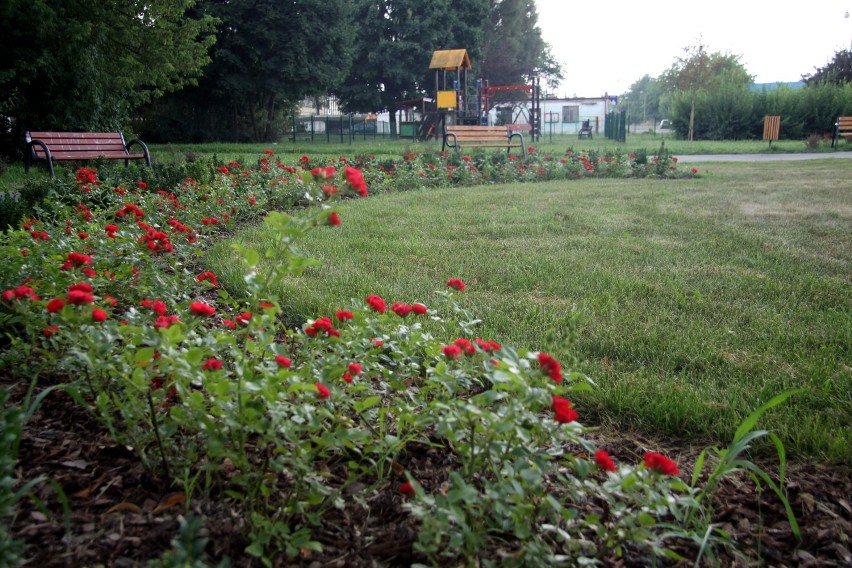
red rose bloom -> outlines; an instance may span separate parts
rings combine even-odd
[[[318,382],[314,384],[317,390],[318,396],[322,399],[326,399],[331,396],[331,391],[325,386]]]
[[[93,321],[98,322],[102,322],[108,319],[108,314],[104,310],[97,308],[93,308],[91,314],[92,312],[92,317]]]
[[[181,322],[180,321],[177,315],[167,316],[163,315],[158,317],[155,321],[153,325],[155,329],[167,328],[171,327],[172,324]]]
[[[222,369],[223,365],[221,361],[215,358],[210,358],[201,366],[202,370],[209,371],[213,371]]]
[[[453,344],[458,347],[463,351],[465,355],[470,356],[475,355],[476,350],[472,343],[468,340],[463,338],[458,338]]]
[[[429,312],[428,311],[427,307],[422,304],[416,303],[411,306],[411,311],[416,315],[425,315]]]
[[[94,289],[91,285],[85,282],[74,284],[68,287],[69,292],[74,291],[80,291],[90,293],[92,293]]]
[[[561,367],[557,360],[551,356],[545,353],[539,353],[538,358],[540,367],[544,373],[551,377],[551,379],[558,384],[562,382],[563,378],[561,371]]]
[[[347,368],[350,373],[354,375],[357,375],[361,373],[363,369],[361,365],[357,363],[350,363]]]
[[[644,466],[662,474],[676,476],[680,474],[678,469],[676,463],[663,455],[659,453],[651,452],[646,452],[644,455]]]
[[[594,454],[595,463],[601,470],[614,472],[616,469],[615,463],[609,455],[605,450],[597,450]]]
[[[354,317],[351,311],[341,310],[340,310],[335,313],[337,319],[342,322],[343,321],[349,320],[353,318]]]
[[[347,165],[344,170],[346,181],[352,189],[358,192],[362,197],[366,197],[368,193],[368,189],[363,177],[362,172],[358,169]]]
[[[461,348],[455,345],[448,345],[450,346],[445,346],[441,348],[442,353],[446,358],[451,359],[458,359],[461,354],[462,350]]]
[[[79,290],[71,290],[68,294],[68,299],[69,303],[77,305],[90,304],[94,302],[94,296],[90,293]]]
[[[208,280],[215,286],[213,287],[218,287],[217,277],[213,272],[209,271],[205,271],[195,278],[200,282]]]
[[[381,313],[385,313],[386,307],[385,301],[381,297],[377,295],[371,295],[366,298],[366,303],[375,311]]]
[[[197,315],[202,316],[213,316],[216,312],[215,308],[203,302],[192,302],[189,307],[191,312]]]
[[[412,306],[402,303],[397,302],[392,305],[390,309],[400,317],[404,317],[408,315],[412,310]]]
[[[554,411],[556,421],[562,423],[569,423],[575,421],[579,416],[577,412],[572,407],[572,403],[568,400],[560,396],[552,395],[552,407]]]
[[[465,290],[466,285],[461,279],[453,278],[448,280],[446,284],[448,287],[453,288],[461,292]]]
[[[290,368],[292,363],[290,359],[282,355],[275,356],[275,360],[279,367],[284,368]]]
[[[47,304],[46,308],[49,313],[56,313],[64,308],[65,302],[63,299],[57,298],[52,300]]]

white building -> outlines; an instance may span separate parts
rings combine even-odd
[[[617,97],[604,96],[600,97],[583,97],[561,98],[549,96],[541,101],[542,124],[541,134],[570,135],[578,133],[584,121],[588,120],[594,134],[603,134],[607,112],[611,112],[617,108]],[[530,124],[529,113],[530,102],[499,104],[488,118],[496,124]]]

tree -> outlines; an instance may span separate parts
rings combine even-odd
[[[349,68],[353,27],[347,0],[295,0],[285,3],[275,0],[200,0],[197,9],[218,19],[221,23],[216,44],[210,53],[212,59],[198,85],[156,102],[145,109],[145,128],[154,127],[144,135],[151,140],[173,140],[179,138],[197,142],[215,140],[266,142],[277,141],[283,133],[290,112],[299,101],[311,96],[321,95],[336,87]]]
[[[483,77],[488,78],[490,85],[511,85],[530,84],[535,76],[542,76],[548,85],[555,88],[559,81],[563,79],[561,67],[552,55],[550,48],[543,39],[538,25],[538,16],[534,0],[490,0],[489,24],[485,30],[485,43],[483,60],[479,69]]]
[[[848,50],[842,50],[835,53],[833,59],[821,68],[816,68],[815,74],[806,74],[802,76],[802,80],[809,86],[821,83],[831,83],[835,84],[852,83],[852,51]]]
[[[0,6],[0,48],[4,54],[0,69],[0,113],[6,120],[6,149],[21,148],[22,132],[28,128],[67,130],[113,130],[126,127],[131,113],[140,104],[194,82],[209,59],[207,51],[214,41],[215,20],[209,16],[189,17],[189,11],[196,0],[77,0],[73,2],[57,2],[49,0],[5,0]]]
[[[661,75],[661,81],[671,89],[679,91],[689,96],[689,103],[688,140],[692,141],[694,137],[695,111],[697,98],[700,92],[706,92],[721,84],[745,86],[752,82],[753,78],[739,62],[739,56],[717,53],[708,53],[704,44],[700,42],[697,46],[684,47],[684,57],[678,57],[672,67]]]
[[[354,19],[359,23],[358,34],[354,43],[352,69],[337,93],[345,110],[366,112],[389,111],[391,135],[396,135],[396,114],[399,102],[423,96],[434,89],[432,75],[428,67],[434,50],[466,48],[472,57],[478,57],[482,43],[482,29],[487,19],[488,0],[433,0],[426,2],[419,0],[359,0],[354,10]]]
[[[663,94],[660,82],[646,74],[638,80],[632,84],[627,92],[621,95],[622,99],[627,99],[628,115],[631,124],[637,124],[646,121],[650,117],[652,121],[661,116],[660,106]]]

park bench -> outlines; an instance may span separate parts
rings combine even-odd
[[[123,133],[119,132],[40,132],[32,131],[26,133],[25,171],[29,171],[30,164],[42,161],[46,162],[51,176],[54,176],[54,161],[86,161],[101,158],[111,160],[124,159],[126,167],[130,160],[144,159],[147,165],[152,166],[148,148],[142,141],[135,139],[125,144]],[[130,151],[132,146],[139,146],[138,150]]]
[[[513,146],[520,148],[524,159],[528,156],[522,132],[509,130],[506,126],[481,126],[453,125],[447,126],[443,139],[442,152],[446,147],[455,148],[458,152],[463,147],[505,147],[508,153]],[[518,140],[514,141],[516,136]]]
[[[841,137],[846,139],[847,142],[852,141],[852,116],[841,116],[836,120],[834,134],[832,140],[832,148],[836,148],[837,144],[837,139]]]

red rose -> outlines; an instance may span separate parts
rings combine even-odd
[[[353,318],[354,317],[352,313],[352,312],[344,310],[340,310],[335,313],[337,319],[342,322],[343,321],[349,320]]]
[[[678,469],[676,463],[663,455],[659,453],[651,452],[646,452],[644,455],[644,463],[645,467],[666,475],[676,476],[680,474]]]
[[[552,407],[554,411],[556,421],[562,423],[569,423],[575,421],[579,416],[577,412],[572,407],[572,403],[568,400],[560,396],[552,395]]]
[[[94,302],[94,296],[90,293],[79,290],[71,290],[68,294],[68,299],[69,303],[77,305],[90,304]]]
[[[412,310],[412,306],[397,302],[392,305],[390,309],[400,317],[404,317],[408,315]]]
[[[318,396],[322,399],[326,399],[331,396],[331,391],[325,386],[318,382],[314,384],[317,390]]]
[[[292,363],[290,359],[282,355],[275,356],[275,360],[279,367],[284,368],[290,368]]]
[[[461,292],[465,290],[466,285],[461,279],[453,278],[448,280],[446,284],[448,287],[453,288]]]
[[[540,367],[544,373],[551,377],[551,379],[558,384],[562,382],[563,378],[561,371],[561,367],[557,360],[551,356],[545,353],[539,353],[538,358]]]
[[[375,311],[381,313],[385,313],[386,307],[385,301],[381,297],[377,295],[371,295],[366,298],[366,303]]]
[[[46,308],[49,313],[56,313],[64,308],[65,302],[63,299],[57,298],[52,300],[47,304]]]
[[[210,358],[201,366],[202,370],[209,371],[213,371],[222,369],[223,365],[221,361],[215,358]]]
[[[595,463],[601,470],[614,472],[616,469],[615,463],[609,455],[605,450],[597,450],[594,454]]]
[[[446,358],[451,359],[458,359],[463,349],[455,345],[448,345],[450,346],[445,346],[441,348],[442,353]]]
[[[92,317],[93,321],[98,322],[102,322],[108,319],[108,314],[103,310],[99,308],[93,308],[91,314],[92,312]]]
[[[463,351],[465,355],[470,356],[474,355],[476,352],[476,350],[472,343],[468,340],[463,338],[458,338],[453,344],[458,347]]]
[[[411,306],[411,308],[412,312],[416,315],[425,315],[429,312],[428,311],[427,307],[422,304],[416,303]]]
[[[213,316],[216,312],[215,308],[203,302],[192,302],[189,307],[190,311],[197,315],[202,316]]]

